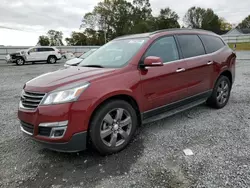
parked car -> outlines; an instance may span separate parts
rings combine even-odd
[[[235,79],[235,67],[236,55],[228,46],[221,37],[211,32],[201,30],[173,29],[120,37],[113,40],[101,47],[93,54],[81,62],[78,66],[45,74],[31,80],[24,85],[19,106],[18,115],[21,122],[21,130],[36,140],[52,150],[72,152],[84,150],[89,144],[102,154],[110,154],[124,149],[131,140],[137,127],[141,124],[152,122],[204,103],[216,109],[223,108],[228,102],[232,86]]]
[[[45,62],[53,64],[56,63],[57,60],[61,59],[61,55],[59,51],[59,50],[54,47],[33,47],[26,50],[19,51],[15,53],[8,54],[6,57],[6,61],[11,63],[15,63],[18,65],[22,65],[28,62],[41,62],[45,61]]]
[[[73,58],[67,61],[64,65],[64,67],[75,66],[76,66],[84,59],[90,55],[98,49],[92,49],[87,52],[83,54],[79,57],[77,58]]]

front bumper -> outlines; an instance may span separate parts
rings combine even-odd
[[[87,137],[88,123],[90,116],[87,111],[88,105],[86,101],[77,101],[79,102],[61,104],[44,106],[38,106],[34,111],[28,110],[23,109],[19,107],[18,113],[18,117],[21,122],[21,130],[46,147],[53,150],[68,152],[73,152],[80,151],[86,149]],[[46,123],[60,122],[64,122],[64,120],[68,122],[66,130],[62,137],[52,137],[49,133],[46,135],[47,130],[40,125]],[[25,131],[22,129],[25,128]]]
[[[82,151],[86,149],[87,141],[87,131],[82,132],[78,133],[77,133],[73,135],[71,139],[67,142],[61,143],[57,143],[42,141],[37,139],[33,139],[36,141],[41,144],[45,147],[51,150],[62,152],[75,152]]]

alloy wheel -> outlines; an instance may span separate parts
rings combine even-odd
[[[18,65],[23,65],[24,62],[23,59],[18,59],[17,62]]]
[[[104,144],[109,147],[117,147],[121,145],[129,139],[129,135],[131,134],[132,123],[132,119],[130,114],[124,109],[120,108],[116,109],[114,109],[105,115],[105,116],[102,121],[100,133],[101,139]]]
[[[50,63],[52,63],[52,64],[56,62],[54,61],[56,61],[54,57],[51,57],[50,59]]]
[[[219,85],[217,91],[217,102],[222,105],[223,104],[227,101],[229,94],[229,88],[230,90],[229,85],[224,79]]]

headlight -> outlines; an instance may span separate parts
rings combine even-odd
[[[88,82],[83,85],[76,87],[68,89],[56,91],[54,91],[48,94],[42,102],[41,104],[43,105],[56,104],[70,102],[77,100],[78,98],[81,94],[89,85],[89,83]]]

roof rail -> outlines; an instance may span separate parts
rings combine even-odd
[[[202,30],[204,29],[199,29],[185,28],[172,28],[170,29],[164,29],[152,32],[151,35],[163,32],[172,31],[200,31],[214,33],[212,31]]]

